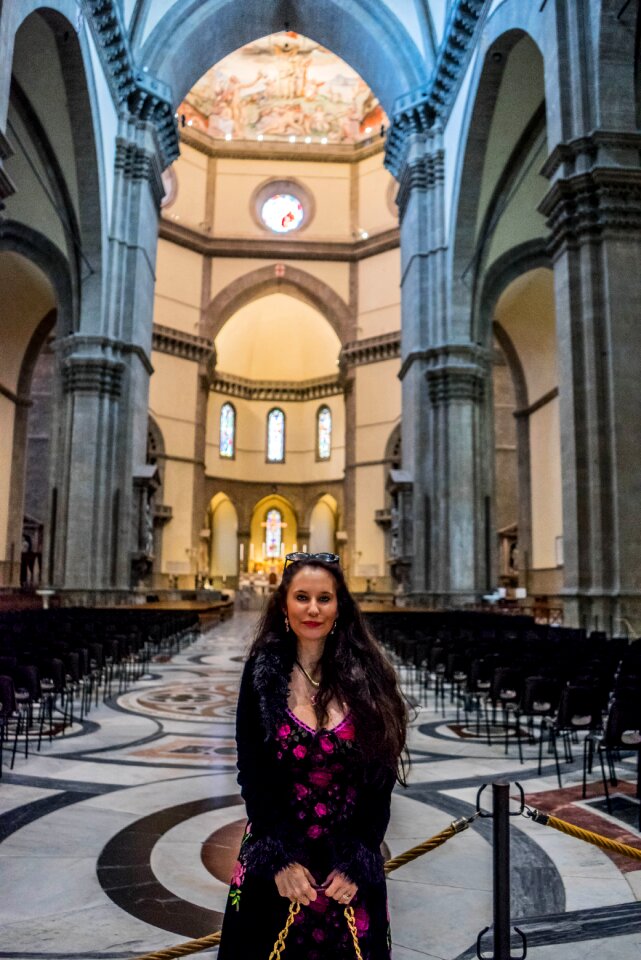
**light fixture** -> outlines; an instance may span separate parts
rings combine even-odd
[[[371,126],[367,126],[365,129],[365,133],[368,134],[370,134],[372,130]]]
[[[192,125],[193,127],[193,119],[189,119],[187,122],[187,125],[191,127]]]
[[[265,136],[261,133],[260,132],[257,136],[257,140],[261,142],[263,141],[264,137]]]
[[[361,239],[366,240],[364,239],[368,239],[369,235],[369,233],[365,230],[361,230],[360,233]]]
[[[294,135],[290,135],[289,138],[289,142],[291,143],[295,143],[296,141],[296,136]]]
[[[308,137],[305,137],[305,143],[309,144],[310,142],[311,144],[312,140],[310,136],[306,136]]]
[[[321,144],[327,144],[328,140],[327,137],[323,137],[322,139],[321,137]]]
[[[231,133],[227,133],[225,136],[225,140],[227,141],[231,141],[232,139],[232,135]]]

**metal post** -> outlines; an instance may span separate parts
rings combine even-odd
[[[493,953],[494,960],[510,960],[510,860],[509,817],[509,784],[504,782],[496,782],[492,784],[493,800],[493,929],[494,948]]]

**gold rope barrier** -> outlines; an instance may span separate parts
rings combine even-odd
[[[574,837],[601,848],[637,860],[641,860],[641,850],[628,845],[597,834],[550,815],[544,813],[534,808],[526,807],[526,815],[534,821],[551,827],[561,832]]]
[[[426,841],[385,862],[384,868],[386,875],[440,846],[453,837],[468,828],[478,815],[476,813],[469,817],[456,819],[446,828]],[[221,933],[218,931],[210,935],[137,957],[135,960],[172,960],[208,949],[220,943]],[[279,959],[284,946],[284,940],[295,915],[300,908],[300,904],[292,904],[285,926],[279,935],[269,960],[273,958]],[[353,908],[345,907],[345,914],[355,947],[357,960],[362,960],[356,929]]]

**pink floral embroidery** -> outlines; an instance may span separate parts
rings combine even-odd
[[[357,906],[354,910],[354,917],[358,935],[360,936],[367,932],[369,928],[369,915],[363,906]]]
[[[334,749],[334,745],[332,741],[327,737],[320,737],[320,743],[321,749],[326,753],[333,753]]]
[[[325,804],[320,802],[315,805],[314,810],[317,816],[321,817],[327,815],[327,808]]]
[[[307,748],[302,744],[298,744],[293,750],[294,756],[298,759],[302,759],[306,756],[307,752]]]
[[[355,736],[355,728],[351,718],[347,717],[345,721],[336,728],[335,733],[338,738],[342,740],[352,740]]]
[[[323,830],[318,824],[313,824],[308,828],[307,833],[308,836],[313,839],[316,839],[322,835]]]
[[[235,886],[241,886],[243,882],[245,875],[245,866],[239,861],[237,861],[234,867],[234,870],[231,879],[231,884]]]
[[[316,770],[311,770],[309,774],[309,780],[313,785],[321,787],[326,787],[331,783],[332,777],[331,772],[323,769],[318,769]]]
[[[325,938],[325,933],[323,929],[317,926],[312,932],[312,937],[318,942],[322,942]]]
[[[348,803],[354,803],[356,799],[357,793],[356,789],[351,786],[346,789],[346,799]]]
[[[294,786],[295,795],[298,800],[302,800],[308,795],[309,791],[307,787],[302,784],[296,783]]]
[[[283,724],[278,731],[278,737],[283,738],[289,735],[291,731],[291,726],[288,724]]]

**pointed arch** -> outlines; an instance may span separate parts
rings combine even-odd
[[[290,29],[307,36],[330,49],[358,72],[374,92],[390,116],[397,96],[428,82],[430,59],[422,57],[409,33],[387,5],[377,0],[297,0],[296,4],[262,3],[252,5],[252,15],[248,16],[245,7],[234,0],[186,0],[175,4],[154,28],[143,46],[138,59],[141,66],[169,86],[177,106],[191,87],[209,68],[230,53],[257,38],[281,31],[286,20]]]
[[[315,276],[299,268],[277,264],[261,267],[234,280],[211,300],[205,313],[205,335],[214,340],[228,319],[244,306],[256,299],[277,292],[292,296],[311,306],[323,315],[333,328],[342,344],[349,338],[353,322],[353,313],[343,299],[327,284]]]

